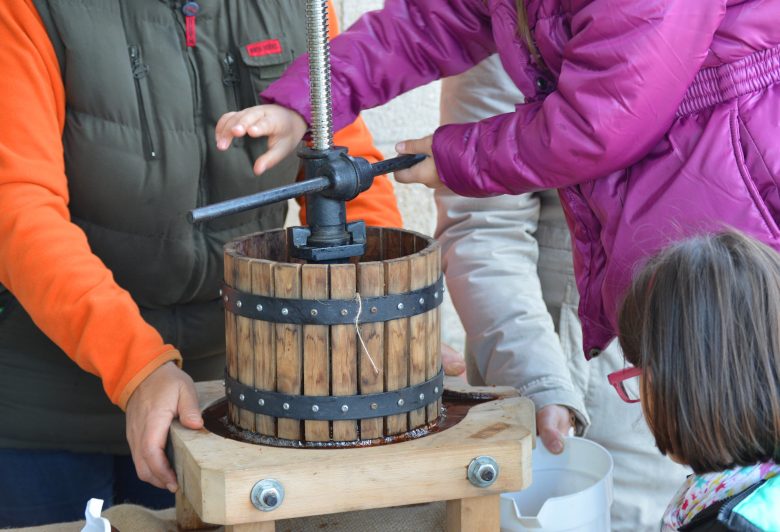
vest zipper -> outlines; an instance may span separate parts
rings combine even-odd
[[[223,85],[232,87],[233,101],[233,107],[228,110],[231,111],[235,111],[240,110],[240,99],[239,88],[240,78],[237,72],[233,55],[228,51],[223,59]]]
[[[142,62],[139,46],[131,45],[128,48],[139,108],[141,128],[142,128],[142,138],[146,160],[156,160],[158,156],[150,126],[150,121],[145,103],[142,81],[148,75],[149,67]]]

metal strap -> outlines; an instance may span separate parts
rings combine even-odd
[[[256,295],[240,291],[227,285],[222,286],[222,298],[225,308],[235,314],[252,319],[278,323],[325,325],[354,324],[357,316],[359,323],[381,322],[408,317],[424,313],[439,306],[443,299],[443,275],[436,282],[423,288],[405,293],[345,300],[341,299],[331,299],[321,300],[280,298]]]
[[[389,416],[408,412],[424,407],[440,398],[443,392],[443,368],[436,376],[422,383],[398,390],[372,394],[344,396],[318,396],[292,395],[276,392],[258,390],[241,383],[226,375],[225,379],[226,393],[228,400],[239,408],[273,417],[306,420],[353,420]]]

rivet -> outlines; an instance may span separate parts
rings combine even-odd
[[[228,302],[229,299],[227,295],[224,295],[223,298],[224,301],[227,302]]]
[[[241,308],[242,307],[242,303],[239,299],[236,303],[237,308]]]
[[[439,295],[439,293],[440,292],[436,291],[434,293],[434,298],[437,299],[438,299]]]
[[[258,400],[258,405],[260,406],[264,406],[265,402],[262,398]]]
[[[419,397],[420,401],[422,401],[426,398],[425,397],[424,393],[420,393]]]
[[[370,409],[373,410],[377,410],[378,406],[378,404],[376,403],[371,403],[370,405]]]
[[[340,313],[342,316],[346,316],[348,314],[348,310],[346,309],[342,309],[340,312]]]
[[[232,394],[231,393],[231,388],[228,387],[227,390],[226,389],[228,395]]]
[[[283,405],[282,405],[284,410],[289,410],[290,408],[290,407],[289,403],[283,403]]]
[[[282,308],[281,313],[282,315],[286,315],[285,316],[289,314],[289,310],[286,308]]]
[[[399,310],[403,310],[404,308],[404,304],[402,303],[398,303],[397,308]]]
[[[221,289],[219,289],[219,296],[221,297],[223,294],[223,290]]]
[[[424,305],[425,301],[424,297],[419,299],[419,304],[422,305]]]
[[[318,310],[316,309],[311,309],[310,313],[312,317],[313,316],[317,316],[318,314]]]
[[[244,394],[240,394],[239,396],[239,400],[243,402],[245,400],[245,396]]]
[[[403,406],[405,402],[404,401],[403,399],[399,399],[397,402],[398,407],[399,406]]]
[[[439,393],[439,389],[438,386],[434,388],[434,392],[437,394]]]
[[[376,306],[372,306],[374,307],[371,307],[370,312],[376,314],[378,310]]]
[[[343,412],[347,412],[349,409],[348,404],[347,406],[346,404],[341,406],[341,411]]]
[[[314,412],[318,412],[319,410],[319,406],[317,405],[313,405],[312,407],[312,411]]]
[[[263,310],[263,308],[262,304],[258,304],[256,307],[256,308],[258,312],[262,312]]]

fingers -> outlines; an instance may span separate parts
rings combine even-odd
[[[414,139],[402,141],[396,145],[396,151],[400,154],[414,154],[423,153],[428,155],[432,155],[432,136],[428,136],[420,139]]]
[[[286,139],[282,140],[276,139],[269,139],[268,148],[266,152],[255,161],[253,168],[255,175],[262,175],[267,169],[271,168],[283,160],[292,150],[297,145],[297,141],[291,142],[292,139]]]
[[[430,157],[408,169],[398,171],[394,173],[395,178],[398,182],[407,184],[414,183],[422,184],[430,188],[438,188],[443,186],[439,178],[433,158]]]
[[[176,491],[178,487],[176,477],[165,456],[164,449],[169,428],[173,417],[170,412],[161,412],[156,415],[149,415],[146,428],[141,444],[141,467],[145,467],[149,473],[149,478],[144,478],[139,474],[139,478],[161,488],[167,489],[172,492]]]
[[[549,405],[544,407],[537,412],[537,431],[545,447],[553,454],[559,454],[564,450],[563,435],[568,435],[572,427],[572,415],[570,410],[566,407],[559,405]]]
[[[444,368],[445,375],[452,376],[458,376],[464,373],[466,367],[463,355],[459,353],[453,348],[446,343],[442,343],[441,350],[442,365]]]
[[[181,387],[177,411],[180,423],[187,428],[197,430],[203,427],[203,420],[199,406],[196,392],[191,381]]]
[[[273,124],[267,118],[266,111],[263,106],[255,106],[239,112],[235,112],[227,113],[220,118],[215,129],[215,135],[218,149],[225,150],[229,148],[233,138],[242,137],[246,135],[253,137],[268,136],[273,130]]]

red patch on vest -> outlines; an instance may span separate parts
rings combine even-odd
[[[276,39],[267,40],[254,43],[252,43],[246,46],[248,54],[252,57],[258,57],[270,55],[279,54],[283,51],[280,41]]]

